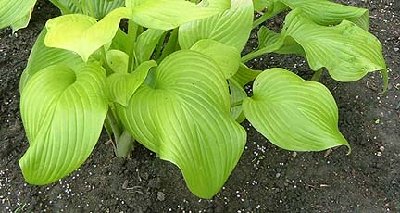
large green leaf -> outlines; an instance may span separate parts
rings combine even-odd
[[[167,160],[177,165],[182,171],[185,180],[190,190],[199,197],[210,198],[217,193],[229,176],[242,153],[246,139],[245,130],[230,116],[230,98],[226,79],[213,60],[197,52],[189,50],[183,50],[174,53],[164,59],[158,67],[153,87],[145,85],[138,89],[131,99],[128,106],[119,108],[119,114],[125,126],[132,134],[134,138],[151,150],[157,153],[160,158]]]
[[[386,67],[384,59],[382,55],[382,48],[378,39],[368,32],[362,29],[352,22],[345,20],[340,24],[335,26],[330,27],[320,26],[311,20],[299,9],[295,9],[287,15],[282,32],[284,39],[288,38],[292,38],[304,48],[309,66],[314,70],[318,70],[323,67],[327,68],[333,79],[340,81],[355,81],[360,79],[370,72],[378,70],[386,71]]]
[[[10,26],[12,27],[13,31],[16,31],[22,28],[26,27],[29,22],[31,12],[36,2],[36,0],[12,0],[14,1],[6,0],[0,0],[0,29]]]
[[[349,145],[338,129],[338,109],[332,96],[329,90],[319,82],[311,81],[305,81],[291,72],[283,69],[274,69],[266,70],[258,76],[254,83],[253,96],[245,99],[243,105],[245,116],[253,125],[257,130],[270,140],[270,142],[282,148],[295,151],[318,151],[341,145]]]
[[[112,101],[124,106],[128,106],[127,105],[130,99],[133,94],[142,84],[145,80],[147,76],[149,70],[153,67],[157,66],[156,61],[146,61],[140,65],[131,73],[124,72],[115,73],[107,77],[107,83],[108,93],[111,100]]]
[[[102,130],[103,123],[107,112],[107,103],[105,99],[103,89],[105,85],[105,71],[98,65],[94,64],[90,64],[76,72],[65,66],[57,65],[48,67],[36,73],[27,84],[21,95],[21,101],[20,106],[22,119],[30,145],[27,151],[19,161],[25,180],[30,183],[39,185],[53,182],[67,175],[79,167],[91,153],[94,147]]]
[[[191,50],[197,51],[215,60],[221,70],[224,74],[226,79],[228,79],[236,73],[238,69],[241,62],[240,52],[236,48],[217,42],[213,40],[205,39],[206,40],[201,40],[192,46]]]
[[[341,5],[341,4],[331,2],[328,0],[278,0],[280,1],[293,9],[301,9],[315,22],[321,25],[329,26],[339,24],[344,20],[348,20],[353,22],[365,30],[368,30],[369,26],[369,14],[367,9]]]
[[[252,27],[254,11],[252,0],[231,0],[231,8],[220,13],[219,14],[203,20],[198,20],[187,23],[181,26],[179,30],[179,43],[182,49],[188,49],[197,42],[204,39],[211,39],[236,48],[240,51],[243,49],[249,37]]]
[[[126,8],[118,8],[109,13],[105,18],[97,22],[95,18],[80,14],[74,14],[66,15],[49,20],[46,24],[47,33],[44,41],[46,46],[66,49],[75,52],[80,55],[85,62],[87,61],[89,57],[98,49],[104,45],[110,43],[119,29],[119,23],[121,19],[130,17],[130,9]]]
[[[145,1],[141,0],[126,0],[126,6],[132,9],[132,20],[141,25],[147,28],[163,30],[168,30],[176,28],[185,23],[194,20],[207,18],[229,8],[229,0],[219,0],[209,1],[209,3],[197,5],[188,1],[182,0],[149,0]]]
[[[58,64],[62,64],[71,68],[78,71],[80,67],[84,64],[81,58],[77,55],[69,51],[57,48],[47,47],[44,44],[44,38],[46,33],[46,29],[43,30],[38,37],[32,49],[31,50],[31,54],[29,58],[27,66],[23,72],[22,76],[21,76],[19,88],[21,94],[23,89],[30,77],[39,71],[47,67]]]

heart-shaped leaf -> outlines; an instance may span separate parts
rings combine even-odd
[[[85,161],[92,151],[102,130],[103,123],[106,116],[108,106],[103,90],[105,83],[105,72],[99,65],[93,64],[89,64],[76,72],[65,66],[57,65],[48,67],[36,73],[28,82],[21,95],[21,102],[20,106],[22,119],[30,145],[27,151],[20,160],[19,163],[26,181],[32,184],[40,185],[53,182],[67,175],[76,169]]]
[[[230,98],[226,79],[214,61],[198,52],[187,50],[183,50],[174,53],[164,59],[156,69],[154,88],[146,85],[139,88],[132,97],[127,107],[119,107],[119,115],[125,126],[132,134],[134,138],[151,150],[157,153],[159,157],[175,164],[181,169],[185,180],[190,190],[196,195],[203,198],[209,198],[218,192],[231,173],[243,151],[246,135],[244,129],[230,116]]]
[[[272,143],[284,149],[296,151],[318,151],[341,145],[349,145],[338,129],[338,109],[334,100],[329,90],[319,82],[311,81],[305,81],[291,72],[283,69],[274,69],[266,70],[257,77],[253,89],[253,96],[244,100],[243,107],[246,118],[251,122],[258,132],[262,133]]]
[[[130,9],[126,8],[118,8],[109,13],[105,18],[97,22],[95,18],[80,14],[73,14],[61,16],[47,21],[46,25],[47,33],[44,42],[46,46],[66,49],[74,52],[80,55],[85,62],[87,61],[89,57],[98,49],[104,45],[110,43],[119,29],[119,23],[121,19],[130,17]]]
[[[386,71],[386,67],[384,59],[382,55],[382,48],[378,39],[368,32],[362,29],[352,22],[344,20],[341,24],[331,27],[320,26],[305,16],[302,10],[296,9],[289,13],[285,20],[285,24],[281,34],[285,37],[291,37],[304,48],[309,66],[314,70],[318,70],[324,67],[327,68],[332,78],[338,81],[355,81],[360,79],[370,72],[378,70]]]

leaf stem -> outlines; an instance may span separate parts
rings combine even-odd
[[[140,26],[131,20],[129,20],[128,23],[128,41],[129,43],[127,51],[129,54],[128,72],[130,72],[134,69],[137,62],[136,61],[135,46],[136,40]]]
[[[314,72],[313,77],[312,75],[311,81],[320,81],[321,76],[323,71],[322,68]]]

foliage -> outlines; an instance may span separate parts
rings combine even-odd
[[[273,52],[281,54],[296,54],[306,58],[311,69],[318,75],[326,69],[333,79],[340,81],[356,81],[373,71],[380,70],[387,86],[387,73],[380,42],[368,31],[368,13],[366,9],[340,5],[326,0],[213,0],[194,1],[174,0],[102,0],[98,1],[64,0],[50,0],[61,11],[62,16],[49,20],[32,49],[28,64],[21,77],[20,83],[21,101],[20,107],[22,119],[30,145],[28,150],[20,160],[20,166],[27,182],[39,185],[50,183],[66,176],[80,166],[92,152],[104,125],[115,146],[115,155],[125,157],[130,155],[135,141],[142,144],[163,159],[172,162],[180,168],[189,189],[196,195],[203,198],[210,198],[218,192],[231,173],[243,152],[246,140],[246,132],[240,124],[246,118],[272,143],[284,149],[295,151],[318,151],[342,145],[350,147],[338,128],[338,108],[329,90],[322,84],[316,81],[308,81],[287,70],[276,68],[259,71],[248,68],[244,63],[256,57]],[[16,1],[0,0],[0,29],[10,25],[14,31],[24,27],[28,24],[35,1],[20,0]],[[265,27],[263,22],[283,12],[287,13],[281,32],[275,32]],[[258,47],[251,53],[240,56],[253,29],[258,29]],[[249,98],[244,90],[244,86],[253,81],[253,95]],[[262,15],[254,20],[254,11]]]

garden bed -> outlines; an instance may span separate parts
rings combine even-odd
[[[58,15],[57,10],[46,2],[39,1],[32,16],[32,20],[28,28],[13,33],[8,29],[0,31],[0,212],[13,212],[18,211],[35,212],[44,210],[73,212],[77,211],[144,212],[188,211],[199,212],[300,212],[330,212],[334,211],[345,212],[371,212],[400,211],[400,26],[400,10],[387,4],[381,3],[370,4],[353,1],[344,3],[370,8],[371,30],[382,42],[384,54],[390,71],[389,91],[385,94],[380,94],[381,84],[379,73],[372,74],[357,83],[341,83],[335,82],[325,75],[321,80],[332,92],[339,107],[340,121],[339,127],[352,147],[352,154],[346,155],[346,147],[335,149],[331,152],[309,153],[295,153],[282,150],[270,144],[246,122],[243,124],[248,132],[248,138],[245,151],[238,165],[220,193],[211,200],[200,199],[191,194],[186,187],[179,169],[170,163],[159,159],[152,153],[141,146],[136,147],[131,159],[126,160],[114,157],[111,145],[107,145],[107,139],[105,135],[98,143],[92,155],[80,169],[69,176],[56,183],[45,186],[32,186],[25,183],[18,165],[18,160],[26,150],[28,145],[20,118],[19,109],[18,79],[26,64],[32,45],[47,19]],[[281,67],[293,70],[307,79],[311,76],[306,62],[300,57],[269,55],[252,61],[247,65],[259,69]],[[256,41],[251,40],[248,49]]]

